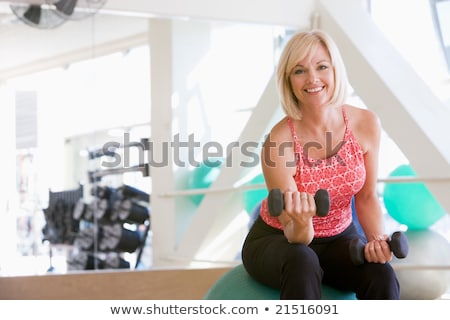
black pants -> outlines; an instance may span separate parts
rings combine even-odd
[[[259,216],[252,226],[244,242],[242,253],[242,261],[248,273],[255,279],[269,286],[280,290],[280,299],[305,299],[316,300],[321,299],[321,284],[323,283],[338,289],[355,292],[358,299],[399,299],[400,293],[399,283],[391,264],[366,263],[356,267],[351,261],[349,253],[349,244],[352,238],[362,238],[353,224],[338,236],[328,238],[314,239],[310,245],[296,244],[289,244],[282,231],[267,225]]]

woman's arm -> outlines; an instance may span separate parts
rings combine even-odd
[[[381,132],[381,126],[378,117],[371,111],[361,109],[356,112],[358,115],[354,119],[359,121],[355,125],[354,133],[358,140],[364,151],[364,160],[366,171],[366,180],[364,186],[355,196],[355,207],[359,222],[366,236],[368,243],[365,248],[365,257],[368,262],[385,263],[392,259],[392,255],[387,242],[388,237],[384,233],[383,213],[380,204],[376,191],[377,183],[378,162]]]
[[[296,161],[294,149],[294,144],[286,119],[282,119],[271,131],[262,148],[261,157],[261,163],[263,172],[268,190],[278,188],[283,192],[285,208],[278,218],[283,227],[285,236],[290,243],[298,243],[309,244],[312,240],[314,236],[314,231],[312,221],[312,217],[316,213],[316,208],[313,195],[299,192],[296,184],[294,178],[296,171]]]

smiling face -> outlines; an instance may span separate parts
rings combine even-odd
[[[330,56],[326,48],[321,44],[307,56],[303,59],[297,62],[290,75],[289,78],[292,90],[299,103],[300,106],[322,106],[328,104],[333,94],[335,85],[334,80],[334,69],[332,65]]]

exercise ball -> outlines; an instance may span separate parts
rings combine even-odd
[[[198,189],[209,188],[211,184],[215,181],[219,174],[223,163],[223,158],[215,158],[213,159],[209,159],[204,161],[194,168],[191,173],[187,180],[187,189]],[[194,203],[197,207],[201,202],[205,194],[198,194],[196,195],[191,195],[190,198]]]
[[[250,229],[253,225],[255,221],[256,221],[260,214],[260,211],[262,203],[261,201],[260,203],[256,205],[252,212],[249,216],[248,228]]]
[[[445,215],[445,211],[429,190],[424,183],[417,182],[405,183],[387,183],[384,188],[383,195],[384,204],[389,215],[398,222],[405,225],[412,230],[421,230],[426,229],[432,225]],[[415,177],[416,173],[411,166],[405,164],[399,166],[390,173],[388,177]]]
[[[355,201],[354,197],[352,197],[351,207],[352,209],[352,218],[353,222],[357,229],[359,234],[364,237],[365,240],[365,235],[364,231],[361,226],[359,222],[359,221],[356,210]]]
[[[264,285],[251,278],[245,269],[243,264],[239,264],[226,273],[216,281],[208,291],[204,297],[205,300],[280,300],[280,294],[279,290]],[[322,299],[327,300],[355,300],[356,298],[355,294],[351,292],[341,291],[325,285],[322,285]]]
[[[396,272],[400,287],[400,298],[408,300],[428,300],[437,299],[447,291],[450,274],[450,270],[423,269],[424,266],[450,266],[450,244],[446,238],[440,234],[432,230],[409,230],[404,233],[408,239],[409,249],[408,256],[404,259],[393,258],[392,264]],[[419,266],[422,268],[412,269],[407,269],[406,266]]]
[[[244,206],[248,214],[253,214],[254,210],[268,194],[268,192],[266,188],[261,188],[263,189],[254,189],[246,191],[243,194],[243,198]],[[252,179],[246,184],[249,185],[253,185],[264,184],[265,180],[263,174],[259,174]]]

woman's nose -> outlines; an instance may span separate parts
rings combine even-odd
[[[309,75],[308,80],[310,83],[314,83],[318,81],[318,79],[317,75],[315,71],[310,71],[308,75]]]

